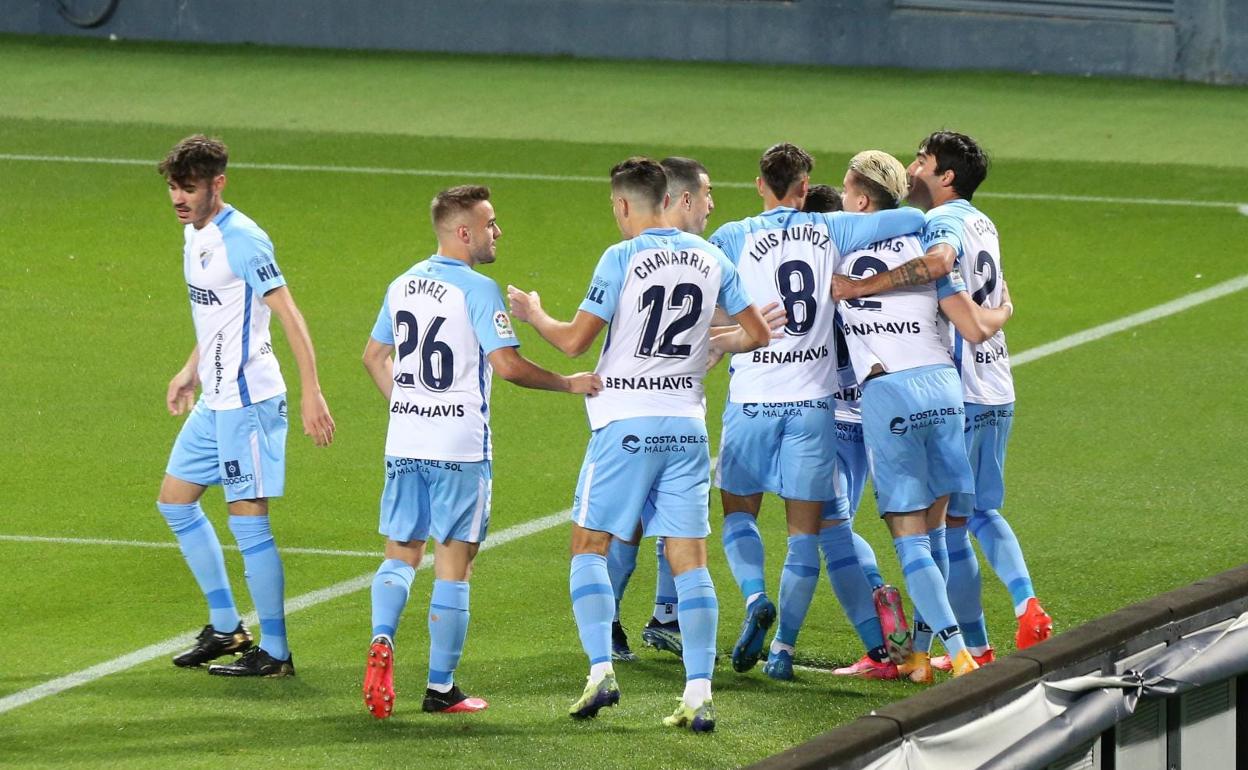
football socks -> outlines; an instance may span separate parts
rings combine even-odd
[[[619,621],[619,608],[625,591],[636,566],[639,546],[631,545],[613,537],[610,543],[607,556],[607,562],[608,572],[615,600],[615,610],[613,620]]]
[[[209,622],[215,630],[225,633],[236,628],[240,620],[230,587],[225,567],[221,545],[213,527],[205,515],[199,503],[186,504],[157,503],[157,507],[175,536],[185,560],[209,604]]]
[[[978,540],[987,560],[1009,592],[1017,614],[1021,614],[1028,600],[1036,596],[1018,539],[1005,519],[997,510],[975,510],[968,524],[972,534]]]
[[[679,599],[678,614],[683,643],[683,659],[687,682],[698,679],[708,680],[708,693],[715,660],[718,613],[718,603],[709,571],[706,567],[697,567],[674,577]]]
[[[371,590],[372,606],[372,633],[374,637],[381,635],[393,640],[395,636],[400,618],[409,596],[411,585],[415,575],[415,568],[401,559],[385,559],[379,567],[374,577]]]
[[[818,537],[819,542],[827,567],[828,578],[833,590],[851,623],[857,632],[866,650],[877,650],[884,645],[882,628],[874,606],[872,588],[862,566],[856,543],[859,536],[852,532],[849,521],[839,525],[822,529]]]
[[[955,657],[965,646],[947,597],[945,581],[932,557],[930,540],[927,534],[896,537],[894,543],[910,596],[916,607],[916,615],[921,616],[929,627],[937,630],[951,657]],[[916,616],[916,651],[921,649],[918,638],[919,620]]]
[[[981,575],[977,558],[970,540],[968,526],[948,527],[946,533],[949,561],[947,588],[951,606],[968,647],[974,650],[988,647],[988,642],[981,596],[982,586]]]
[[[782,644],[794,646],[806,616],[817,585],[820,568],[818,534],[798,534],[788,536],[788,548],[781,576],[779,591],[779,624],[774,638]]]
[[[670,565],[665,556],[665,541],[661,537],[656,539],[656,554],[657,564],[656,585],[653,617],[660,623],[670,623],[677,619],[677,606],[678,599],[675,584]]]
[[[286,632],[284,605],[284,569],[271,532],[269,515],[259,516],[229,516],[229,525],[242,553],[248,587],[258,616],[261,633],[260,648],[280,662],[290,658]]]
[[[614,594],[611,586],[606,557],[595,554],[576,554],[571,560],[569,585],[573,610],[582,646],[592,665],[611,662],[611,625],[614,612]]]
[[[748,601],[750,597],[765,592],[764,573],[764,554],[762,541],[755,517],[743,512],[734,512],[725,516],[722,537],[723,545],[730,569],[743,597]]]
[[[449,692],[453,684],[453,677],[462,653],[469,621],[469,583],[465,581],[434,580],[431,594],[428,627],[430,638],[428,689],[444,693]]]

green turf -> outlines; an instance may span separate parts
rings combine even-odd
[[[163,412],[164,387],[194,342],[181,277],[181,237],[153,163],[180,135],[203,128],[221,133],[237,161],[599,176],[630,152],[693,154],[707,163],[717,184],[712,227],[758,210],[755,192],[723,183],[751,181],[759,151],[774,139],[799,137],[820,150],[817,176],[835,183],[848,156],[868,143],[905,153],[932,127],[957,124],[990,138],[998,158],[984,192],[1248,201],[1248,163],[1231,128],[1246,117],[1245,91],[1173,84],[981,75],[927,75],[734,66],[602,63],[39,42],[7,37],[0,48],[0,153],[152,159],[153,167],[0,160],[0,350],[0,423],[10,438],[0,449],[0,533],[170,542],[152,503],[178,422]],[[834,681],[810,671],[788,686],[721,668],[715,683],[722,730],[711,738],[669,733],[657,721],[673,708],[682,677],[676,659],[652,652],[620,671],[625,703],[592,724],[572,724],[562,713],[581,688],[585,668],[567,598],[567,528],[560,526],[483,553],[473,585],[473,622],[459,680],[493,701],[485,715],[441,720],[418,713],[427,646],[422,618],[431,575],[421,572],[400,638],[400,709],[389,723],[373,723],[357,700],[369,619],[367,590],[301,611],[289,621],[300,677],[284,682],[224,682],[155,661],[0,715],[0,762],[27,765],[215,765],[237,759],[298,765],[370,765],[442,757],[476,765],[723,767],[757,760],[913,691],[901,685]],[[1017,368],[1019,403],[1010,458],[1009,515],[1060,630],[1242,561],[1242,426],[1248,297],[1243,293]],[[425,206],[437,188],[471,179],[235,169],[225,197],[264,225],[316,341],[324,388],[340,429],[334,447],[320,451],[292,430],[288,496],[274,506],[276,535],[283,546],[373,550],[386,410],[358,361],[387,281],[433,249]],[[985,198],[982,205],[997,220],[1018,315],[1007,328],[1014,353],[1241,275],[1248,220],[1233,209]],[[202,624],[201,600],[175,549],[0,542],[0,604],[10,615],[1,637],[0,698],[140,648]],[[490,180],[504,234],[491,278],[540,290],[553,312],[571,314],[601,250],[617,238],[600,182]],[[495,383],[495,533],[567,507],[587,437],[582,404],[570,398]],[[815,664],[856,658],[858,646],[829,590],[821,586],[798,652]],[[287,555],[289,596],[371,572],[371,558]],[[674,127],[669,119],[618,121],[655,100],[711,106],[706,125]],[[729,647],[742,611],[717,542],[710,553],[722,608],[719,645]],[[646,617],[655,566],[645,545],[623,613],[634,634]],[[1013,617],[1003,588],[987,579],[987,613],[999,651],[1009,651]],[[593,356],[569,362],[521,327],[524,353],[563,372],[592,366]],[[860,524],[892,580],[900,580],[887,538],[867,501]],[[785,532],[774,500],[763,514],[773,592]],[[797,118],[768,93],[781,76],[810,91]],[[474,100],[437,101],[449,74],[487,83]],[[721,368],[708,381],[709,427],[716,438],[726,376]],[[210,73],[230,88],[208,94],[187,87],[187,73]],[[877,102],[857,105],[875,120],[851,121],[837,107],[852,95]],[[299,385],[281,331],[275,343],[294,393]],[[226,553],[240,601],[247,604],[237,553]],[[219,492],[206,503],[226,542]],[[722,104],[753,105],[727,119]]]

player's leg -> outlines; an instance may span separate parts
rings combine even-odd
[[[656,582],[654,610],[651,617],[642,631],[642,638],[644,643],[656,649],[669,651],[679,657],[682,655],[682,640],[678,617],[678,595],[670,564],[665,553],[665,539],[659,536],[656,540]]]
[[[820,571],[819,534],[823,503],[818,501],[785,499],[786,515],[788,526],[787,550],[779,587],[779,622],[768,652],[764,673],[774,679],[792,680],[792,659],[799,632],[807,614],[817,586]],[[733,666],[738,670],[747,670],[754,664],[749,659],[753,650],[752,641],[743,635],[733,649]],[[820,472],[827,478],[829,469]],[[758,638],[760,651],[762,639]],[[752,655],[757,660],[758,652]]]
[[[664,418],[660,426],[667,434],[689,439],[679,445],[680,451],[666,453],[664,465],[655,481],[651,506],[645,509],[644,531],[649,536],[664,536],[666,553],[671,564],[677,591],[679,620],[683,639],[682,652],[686,681],[680,706],[663,723],[668,726],[687,728],[699,732],[714,730],[715,720],[711,691],[718,624],[718,602],[707,564],[706,538],[710,532],[708,517],[710,456],[704,420],[691,418]]]
[[[208,604],[209,614],[208,622],[191,648],[174,657],[173,664],[184,667],[197,666],[226,654],[246,650],[251,644],[251,637],[237,611],[225,566],[221,545],[214,528],[205,515],[199,501],[207,486],[220,483],[215,419],[212,410],[199,401],[185,421],[173,446],[158,497],[157,508],[176,538],[185,560]]]
[[[287,423],[285,394],[239,409],[216,412],[221,459],[220,472],[230,515],[229,525],[242,554],[248,588],[259,620],[260,643],[232,665],[210,667],[209,673],[218,675],[279,677],[293,675],[295,671],[287,640],[284,603],[284,569],[272,532],[269,515],[269,499],[282,496],[284,490]]]
[[[474,462],[443,462],[428,470],[430,481],[431,535],[435,542],[434,582],[431,594],[428,623],[430,641],[428,682],[422,709],[427,712],[454,713],[481,711],[489,705],[484,699],[467,696],[455,682],[455,672],[463,651],[469,623],[470,578],[476,554],[488,531],[492,502],[492,474],[490,461]]]
[[[590,664],[587,684],[581,696],[569,709],[570,716],[576,719],[593,718],[602,707],[618,704],[620,694],[611,660],[611,626],[615,611],[615,600],[607,564],[607,555],[612,537],[631,538],[635,532],[654,475],[652,454],[620,451],[625,440],[654,435],[653,418],[631,418],[615,421],[592,433],[581,470],[571,512],[573,522],[569,584],[573,612],[581,642]]]
[[[720,454],[716,472],[716,484],[720,489],[724,515],[722,542],[730,569],[745,601],[747,617],[751,612],[774,615],[774,606],[767,597],[764,579],[764,549],[757,521],[764,491],[779,492],[779,450],[783,427],[783,419],[768,415],[758,404],[740,404],[729,402],[725,406]]]
[[[612,660],[618,662],[630,662],[636,660],[636,654],[632,652],[629,646],[626,633],[620,620],[620,608],[625,590],[636,567],[640,536],[640,527],[631,541],[613,537],[607,555],[609,575],[615,601],[615,611],[612,623]]]
[[[419,459],[386,455],[384,459],[385,475],[379,507],[379,533],[385,537],[384,558],[374,576],[371,591],[371,636],[363,683],[364,706],[379,720],[390,716],[395,704],[396,693],[393,684],[396,649],[395,639],[400,619],[408,601],[413,580],[425,554],[430,528],[431,512],[427,473],[421,473],[426,465]]]

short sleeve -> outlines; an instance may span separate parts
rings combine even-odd
[[[465,300],[469,317],[482,350],[486,355],[502,347],[519,347],[519,342],[496,284],[491,280],[482,276],[482,280],[477,282],[466,292]]]
[[[618,245],[610,248],[603,254],[596,268],[586,295],[578,309],[596,316],[609,324],[613,319],[624,282],[625,250]]]
[[[268,237],[261,232],[254,233],[239,229],[233,229],[224,234],[224,241],[228,261],[233,272],[245,281],[248,286],[262,296],[286,284],[284,277],[276,263],[272,244]]]
[[[919,232],[924,222],[923,214],[911,206],[868,214],[857,214],[842,212],[824,214],[831,238],[842,254],[864,249],[874,243]]]
[[[721,250],[732,265],[738,265],[744,243],[744,234],[739,222],[731,222],[720,226],[710,238],[710,242]]]
[[[922,230],[920,241],[925,251],[940,243],[948,244],[954,250],[957,257],[963,256],[963,245],[961,236],[963,223],[958,217],[945,213],[938,213],[928,218]]]
[[[721,283],[717,303],[729,316],[734,316],[748,308],[752,303],[741,284],[738,272],[735,267],[726,257],[721,255]]]
[[[378,342],[388,345],[394,346],[393,326],[389,306],[389,291],[386,292],[381,309],[377,318],[370,336]]]

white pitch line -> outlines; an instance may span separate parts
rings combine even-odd
[[[0,534],[0,542],[16,542],[49,543],[72,545],[96,545],[164,549],[179,549],[177,542],[160,542],[89,538],[75,538]],[[380,550],[368,551],[290,547],[283,546],[280,551],[285,554],[295,554],[379,558]],[[222,548],[226,550],[237,551],[239,546],[222,544]]]
[[[401,176],[567,182],[603,183],[608,181],[606,177],[587,175],[566,175],[538,173],[352,166],[234,162],[230,168],[274,171]],[[976,194],[983,198],[1177,207],[1229,208],[1248,211],[1248,204],[1222,201],[1091,196],[1039,193],[1024,193],[983,191]],[[70,163],[156,167],[156,162],[150,159],[0,153],[0,161]],[[753,189],[755,182],[714,181],[716,187],[739,189]]]
[[[1248,274],[1138,313],[1060,339],[1012,356],[1012,364],[1020,365],[1177,313],[1195,306],[1248,288]],[[0,714],[92,681],[142,664],[159,657],[171,654],[189,642],[194,631],[190,631],[114,659],[10,695],[0,698]],[[372,584],[372,572],[296,597],[286,603],[286,612],[290,614],[363,589]],[[488,538],[480,547],[483,551],[551,528],[568,520],[570,509],[514,526]],[[257,622],[254,613],[247,616],[246,621],[253,626]],[[428,557],[421,567],[426,568],[433,560]],[[13,536],[7,539],[36,539]],[[813,672],[820,669],[800,667]],[[105,541],[114,544],[120,541]]]
[[[0,699],[0,714],[99,679],[140,665],[160,657],[173,654],[190,643],[196,632],[191,630],[113,659],[4,697]],[[369,573],[294,597],[286,602],[285,608],[288,615],[364,589],[371,585],[374,573]],[[488,538],[481,546],[482,551],[546,530],[569,520],[570,509],[513,526]],[[258,622],[254,612],[245,616],[244,621],[254,627]],[[426,569],[434,563],[432,556],[427,556],[419,569]],[[372,556],[381,559],[380,550]]]
[[[1193,307],[1248,288],[1248,275],[1241,275],[1208,288],[1142,311],[1059,339],[1022,352],[1010,358],[1013,365],[1021,365],[1161,318],[1178,313]]]

